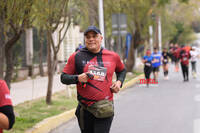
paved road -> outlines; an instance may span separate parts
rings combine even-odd
[[[115,97],[115,108],[116,112],[110,133],[173,133],[200,133],[200,73],[198,73],[198,79],[193,79],[190,74],[190,82],[183,82],[182,76],[182,72],[175,72],[171,71],[169,75],[170,79],[167,81],[163,79],[163,74],[160,72],[159,85],[153,85],[148,88],[138,84],[122,92]],[[58,128],[50,133],[80,133],[77,123],[76,117],[72,120],[64,124]]]

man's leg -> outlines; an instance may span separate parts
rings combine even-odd
[[[184,80],[184,82],[186,78],[185,75],[184,65],[182,64],[181,63],[181,67]]]
[[[189,68],[186,64],[185,68],[186,78],[187,81],[189,81],[189,71],[188,70]]]
[[[113,118],[113,115],[112,117],[104,118],[97,118],[95,119],[94,128],[94,133],[109,133]]]
[[[75,113],[78,120],[79,125],[81,132],[82,133],[94,133],[94,123],[95,117],[89,112],[82,108],[81,107],[79,104],[76,110],[76,113]]]

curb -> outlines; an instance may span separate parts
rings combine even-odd
[[[37,124],[32,128],[26,131],[25,133],[47,133],[54,129],[60,125],[68,121],[74,117],[75,117],[75,110],[77,109],[73,108],[75,109],[70,110],[58,115],[51,117],[45,119]],[[131,86],[135,84],[139,79],[144,77],[144,74],[142,74],[125,83],[121,89],[121,91],[122,91]]]
[[[144,78],[144,74],[142,74],[138,76],[129,81],[124,84],[120,91],[124,90],[129,87],[135,84],[139,79]]]
[[[61,114],[51,117],[45,119],[37,124],[31,129],[30,129],[24,133],[47,133],[51,131],[53,129],[54,129],[63,123],[66,122],[75,116],[75,109],[74,109],[67,111]]]

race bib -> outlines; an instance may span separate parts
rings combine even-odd
[[[167,62],[167,59],[164,59],[164,62]]]
[[[186,61],[187,59],[187,57],[185,57],[184,56],[183,61]]]
[[[144,64],[147,66],[151,66],[151,63],[147,62]]]
[[[155,59],[155,63],[158,63],[160,61],[157,59]]]
[[[104,81],[107,73],[107,68],[103,67],[96,66],[94,65],[90,65],[88,69],[88,70],[90,74],[94,75],[94,76],[93,80]]]

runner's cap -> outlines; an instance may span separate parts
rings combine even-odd
[[[98,34],[101,34],[101,31],[95,26],[90,26],[85,30],[84,34],[85,36],[88,32],[93,31]]]

